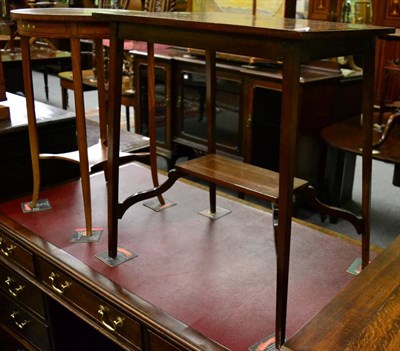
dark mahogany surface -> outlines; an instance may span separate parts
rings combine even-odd
[[[255,16],[243,14],[202,12],[164,12],[154,13],[141,11],[101,9],[93,12],[95,18],[104,18],[126,22],[149,23],[177,27],[187,28],[188,25],[195,29],[214,30],[221,30],[226,32],[245,33],[253,35],[258,34],[264,36],[272,36],[284,38],[292,38],[297,40],[300,38],[314,38],[318,36],[330,34],[342,36],[347,35],[352,32],[363,30],[365,35],[368,29],[384,34],[393,33],[395,30],[388,27],[370,26],[355,24],[347,24],[339,22],[332,22],[301,19],[283,18],[260,15]]]

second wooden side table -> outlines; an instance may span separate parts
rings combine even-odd
[[[29,207],[33,211],[37,208],[40,186],[40,173],[39,160],[45,158],[65,158],[79,163],[85,212],[85,229],[82,236],[89,241],[94,240],[93,233],[90,182],[90,161],[93,156],[96,161],[104,161],[106,157],[106,130],[107,126],[106,119],[106,97],[104,73],[104,62],[102,48],[102,39],[109,38],[110,32],[108,21],[98,20],[92,17],[92,9],[66,8],[46,8],[44,9],[23,9],[12,11],[12,18],[16,21],[21,41],[24,80],[29,128],[31,154],[34,182],[32,201]],[[76,116],[77,134],[79,156],[75,155],[41,155],[40,153],[34,105],[34,99],[30,47],[30,41],[36,37],[51,39],[70,39]],[[100,146],[88,152],[85,119],[84,97],[82,88],[81,55],[80,43],[81,39],[90,39],[95,41],[96,47],[97,78],[98,84],[100,131]]]

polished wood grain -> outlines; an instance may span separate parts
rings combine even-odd
[[[400,347],[400,236],[398,236],[390,246],[382,253],[367,267],[320,312],[286,343],[283,349],[289,351],[370,351],[374,350],[397,351]]]
[[[279,197],[279,173],[271,171],[245,163],[213,154],[204,156],[185,162],[176,165],[176,169],[184,173],[207,181],[212,182],[224,187],[228,187],[233,190],[263,199],[269,202],[276,203]],[[307,186],[308,182],[301,179],[295,178],[293,188],[294,193],[298,193],[303,188]]]

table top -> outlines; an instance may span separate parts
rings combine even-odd
[[[80,22],[97,22],[98,20],[92,16],[92,13],[99,9],[93,8],[24,8],[24,9],[11,10],[11,15],[12,19],[16,20],[20,19],[39,20],[37,21],[46,20],[51,20],[60,22],[64,22],[77,21],[78,17]]]
[[[304,40],[318,36],[356,35],[354,33],[362,33],[369,36],[371,32],[377,35],[382,35],[396,32],[394,28],[368,25],[298,19],[278,18],[268,16],[226,13],[198,12],[152,12],[116,9],[76,8],[35,8],[33,9],[20,9],[11,11],[11,17],[15,20],[23,19],[36,20],[50,20],[62,22],[69,21],[76,21],[78,16],[80,22],[85,21],[95,22],[101,20],[111,20],[129,22],[143,23],[151,21],[152,25],[180,27],[186,28],[189,24],[193,28],[207,30],[240,33],[251,33],[252,35],[269,36],[288,39]]]
[[[151,12],[130,10],[114,9],[79,8],[36,8],[32,9],[19,9],[11,11],[11,17],[15,20],[21,19],[67,21],[75,21],[78,16],[80,21],[97,21],[103,19],[130,22],[145,22],[151,20],[152,24],[180,27],[185,27],[189,24],[198,29],[232,31],[239,33],[243,31],[264,36],[272,36],[285,38],[302,39],[312,38],[316,35],[338,35],[337,31],[342,35],[361,32],[366,33],[371,32],[382,35],[396,32],[394,28],[359,24],[351,24],[336,22],[283,18],[278,18],[262,15],[255,15],[224,13],[200,12]]]
[[[113,21],[137,23],[150,23],[155,26],[160,26],[184,28],[189,26],[193,29],[224,32],[245,33],[262,36],[272,36],[277,38],[288,39],[305,40],[323,35],[328,36],[346,35],[358,33],[368,33],[385,34],[395,32],[394,28],[377,26],[334,22],[272,17],[263,15],[254,15],[227,13],[199,12],[151,12],[124,10],[103,9],[98,9],[92,13],[95,18],[101,18]]]
[[[11,11],[11,18],[17,21],[19,35],[52,37],[109,38],[110,21],[116,21],[136,27],[121,34],[126,39],[151,41],[155,43],[167,44],[226,52],[280,60],[287,55],[283,47],[283,41],[299,41],[305,45],[299,53],[300,60],[304,62],[317,59],[349,54],[363,54],[365,46],[360,42],[374,36],[381,36],[396,32],[394,28],[368,25],[298,19],[278,18],[262,15],[250,15],[244,14],[200,12],[152,12],[116,9],[72,8],[37,8],[33,9],[20,9]]]
[[[347,55],[364,55],[369,46],[371,37],[395,32],[395,28],[355,24],[297,19],[277,18],[261,15],[248,15],[244,14],[188,12],[152,13],[140,11],[103,9],[99,9],[92,14],[95,18],[118,23],[120,27],[118,32],[121,39],[127,39],[201,49],[284,61],[293,57],[304,63],[312,60]],[[287,46],[286,42],[292,44],[296,43],[297,47]]]
[[[361,155],[362,152],[363,138],[362,126],[360,122],[360,117],[355,117],[334,124],[326,128],[322,132],[322,137],[325,142],[332,146],[341,150]],[[400,164],[400,125],[395,126],[390,135],[383,145],[379,149],[379,151],[374,151],[372,157],[375,159],[387,162]],[[381,133],[374,130],[373,133],[373,142],[375,143],[381,138]]]

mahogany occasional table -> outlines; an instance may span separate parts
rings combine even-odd
[[[207,109],[209,125],[209,151],[211,158],[206,154],[207,174],[195,171],[194,174],[210,182],[210,205],[215,199],[215,181],[221,181],[217,172],[212,176],[211,164],[217,165],[226,163],[220,157],[215,157],[215,144],[213,140],[213,124],[215,120],[215,63],[216,51],[220,52],[264,58],[281,62],[283,68],[280,149],[280,170],[277,183],[270,187],[279,205],[278,219],[279,223],[276,240],[277,258],[276,335],[276,347],[280,348],[285,339],[287,299],[289,272],[289,262],[293,198],[298,115],[300,100],[299,92],[301,64],[312,60],[335,57],[350,54],[362,56],[364,73],[362,102],[364,121],[363,203],[362,214],[364,226],[362,245],[363,267],[369,262],[369,224],[372,135],[372,112],[374,69],[375,36],[394,32],[392,28],[280,18],[222,13],[154,13],[114,10],[99,10],[92,15],[97,19],[109,21],[111,25],[110,60],[110,71],[114,73],[110,78],[110,89],[116,93],[110,101],[109,122],[108,192],[109,240],[109,253],[111,257],[116,255],[117,245],[118,220],[131,205],[169,187],[181,173],[190,173],[190,167],[183,164],[179,166],[179,170],[171,170],[169,179],[157,189],[131,196],[119,204],[118,199],[118,155],[120,120],[120,101],[122,70],[122,52],[124,39],[148,42],[149,104],[150,129],[155,107],[154,88],[154,43],[173,45],[205,50],[207,85]],[[247,190],[244,179],[234,179],[240,183],[230,184],[225,178],[222,183],[235,189]],[[269,184],[259,184],[267,189]],[[264,150],[269,153],[275,150]]]
[[[30,47],[31,38],[41,37],[49,39],[55,38],[60,39],[65,38],[70,40],[72,68],[74,79],[74,87],[77,131],[80,171],[82,182],[83,198],[85,210],[85,221],[86,235],[91,237],[92,233],[91,201],[89,171],[89,160],[87,148],[84,100],[82,85],[81,60],[80,39],[90,39],[97,40],[100,44],[102,39],[109,37],[109,26],[106,21],[92,19],[92,9],[65,9],[45,8],[43,9],[22,9],[12,11],[12,18],[16,21],[19,34],[21,38],[21,45],[25,91],[28,115],[31,155],[34,179],[34,185],[31,208],[34,209],[38,200],[40,188],[40,170],[39,159],[41,158],[37,133],[36,119],[34,107],[34,93],[33,89]],[[104,82],[104,64],[101,46],[96,45],[99,91],[100,137],[102,145],[105,146],[106,137],[105,96]]]
[[[68,8],[45,8],[41,9],[21,9],[12,11],[12,18],[16,21],[21,41],[24,80],[28,117],[32,164],[34,177],[34,186],[32,200],[30,207],[34,210],[38,200],[40,188],[40,174],[39,159],[50,158],[57,158],[68,159],[74,162],[79,162],[85,212],[85,228],[81,239],[91,241],[97,239],[92,237],[94,233],[92,226],[92,217],[89,164],[105,162],[107,155],[106,146],[107,148],[106,96],[102,40],[110,37],[110,27],[108,21],[95,19],[92,15],[94,9]],[[40,155],[34,106],[34,94],[32,80],[30,41],[37,37],[49,39],[70,39],[76,118],[79,157],[76,153],[69,155]],[[89,149],[88,154],[85,118],[85,113],[83,89],[83,81],[81,67],[81,56],[80,43],[81,39],[95,40],[97,77],[100,123],[100,143]]]

